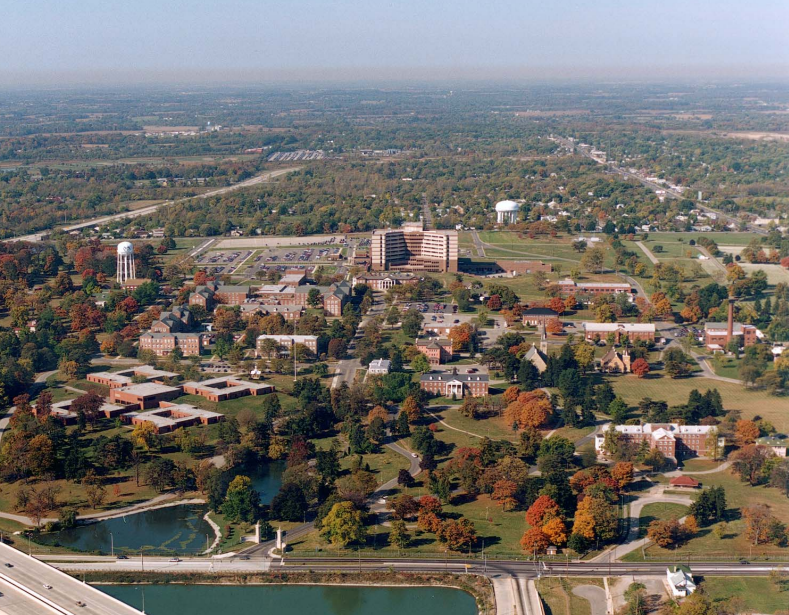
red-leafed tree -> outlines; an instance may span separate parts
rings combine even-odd
[[[557,517],[561,517],[561,510],[557,503],[549,496],[543,495],[536,499],[527,511],[525,517],[528,524],[533,527],[540,527],[551,518]]]
[[[632,373],[636,374],[640,378],[645,377],[650,371],[650,365],[646,360],[642,358],[638,358],[632,363],[631,368]]]

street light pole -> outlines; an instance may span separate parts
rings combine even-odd
[[[110,532],[111,544],[111,557],[114,557],[114,538],[112,532]]]

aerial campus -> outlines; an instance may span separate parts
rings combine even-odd
[[[335,615],[688,615],[789,614],[789,91],[784,74],[704,72],[623,78],[619,72],[543,77],[424,75],[381,32],[424,32],[376,3],[349,17],[342,2],[316,18],[314,52],[341,66],[337,37],[365,58],[398,57],[414,74],[387,73],[387,62],[363,78],[299,72],[299,62],[281,64],[288,77],[209,77],[203,47],[232,67],[249,67],[228,49],[254,55],[261,37],[252,24],[267,23],[263,43],[295,55],[306,31],[236,0],[228,1],[248,24],[204,6],[192,16],[157,6],[156,21],[106,6],[60,14],[68,42],[41,28],[53,18],[32,7],[10,12],[0,51],[13,72],[0,75],[0,614],[261,613]],[[640,31],[644,39],[623,52],[637,65],[663,62],[647,48],[665,44],[659,18],[638,10],[604,21],[575,7],[561,18],[611,36]],[[484,34],[490,16],[469,16],[459,2],[448,31],[425,12],[437,45],[457,51],[445,66],[500,64],[480,42],[469,42],[470,57],[447,36],[472,24]],[[125,57],[120,34],[161,39],[160,23],[181,21],[203,34],[197,41],[175,26],[167,34],[171,58]],[[597,62],[602,44],[567,35],[561,49],[578,67]],[[693,56],[696,37],[672,22],[671,50]],[[509,6],[512,25],[553,20]],[[729,40],[701,33],[724,60]],[[746,50],[750,28],[743,12],[737,39]],[[152,68],[120,78],[123,67]],[[175,76],[159,73],[180,57]],[[314,54],[305,66],[326,66]],[[28,54],[25,40],[43,42]]]

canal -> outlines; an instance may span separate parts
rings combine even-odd
[[[457,589],[430,587],[374,587],[279,585],[245,586],[210,585],[106,585],[98,587],[103,591],[140,610],[144,596],[146,614],[151,615],[169,615],[175,613],[187,613],[191,615],[217,615],[223,613],[238,615],[251,615],[275,613],[279,615],[395,615],[431,613],[429,615],[476,615],[477,611],[474,597]]]

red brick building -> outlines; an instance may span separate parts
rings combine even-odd
[[[714,426],[692,425],[681,425],[674,423],[649,423],[642,425],[618,425],[614,427],[622,441],[640,446],[645,440],[651,450],[658,450],[669,458],[677,460],[692,457],[709,455],[713,446],[712,433],[717,437],[717,453],[721,453],[725,445],[725,439],[717,436],[717,430]],[[605,430],[595,435],[595,447],[598,453],[604,453],[603,447],[605,440]]]
[[[445,363],[451,360],[453,356],[452,343],[449,339],[418,339],[415,344],[418,351],[426,356],[430,365],[433,366]]]
[[[145,409],[159,406],[160,402],[164,402],[169,401],[178,397],[182,394],[181,387],[174,387],[152,383],[143,383],[121,388],[111,389],[110,394],[110,402],[114,404],[129,406],[136,406],[141,409]]]
[[[628,339],[632,342],[636,340],[642,340],[648,342],[654,342],[656,329],[654,323],[599,323],[585,322],[582,323],[585,339],[590,342],[603,341],[607,341],[608,335],[613,334],[615,343],[621,343],[624,339]]]
[[[449,373],[437,373],[431,372],[420,376],[420,388],[432,394],[447,397],[462,398],[466,396],[481,397],[488,395],[489,385],[489,376],[485,374],[458,374],[456,369]]]
[[[184,356],[199,356],[202,346],[202,335],[198,333],[161,333],[147,332],[140,335],[139,346],[141,349],[153,351],[157,356],[165,356],[171,353],[176,347],[179,348]]]

